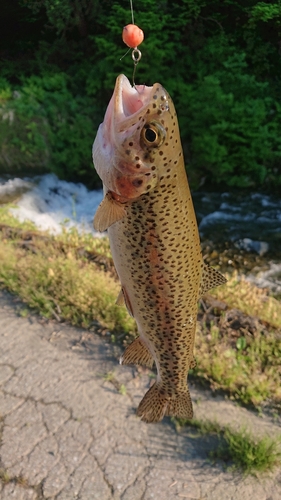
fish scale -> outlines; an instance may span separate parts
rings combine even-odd
[[[151,366],[154,360],[157,370],[156,381],[146,394],[138,407],[137,413],[145,422],[158,422],[166,414],[192,419],[193,413],[187,382],[188,370],[196,365],[193,352],[197,313],[197,303],[200,295],[213,286],[224,283],[225,279],[221,274],[204,264],[201,253],[198,229],[186,174],[175,108],[169,95],[161,85],[157,84],[140,92],[140,87],[131,91],[123,75],[117,78],[115,90],[104,121],[99,130],[93,149],[93,159],[97,170],[104,183],[105,197],[97,212],[94,222],[96,228],[100,230],[107,229],[114,263],[121,282],[121,302],[123,298],[129,312],[136,320],[139,336],[126,350],[121,360],[122,364],[133,363]],[[105,171],[105,156],[111,148],[114,155],[109,157],[112,166]],[[127,113],[130,105],[132,113]],[[121,102],[125,101],[122,109]]]

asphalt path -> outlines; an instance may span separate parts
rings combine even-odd
[[[145,424],[136,417],[135,410],[141,398],[153,380],[153,375],[149,370],[118,365],[119,348],[109,343],[95,333],[50,321],[45,321],[36,316],[20,317],[21,302],[1,291],[0,299],[0,500],[150,500],[281,500],[281,473],[278,469],[273,474],[256,477],[226,471],[223,463],[212,463],[207,456],[216,443],[216,437],[201,436],[193,428],[184,428],[178,433],[168,417],[158,424]],[[269,416],[260,417],[220,396],[213,397],[209,391],[191,387],[191,393],[197,418],[206,418],[238,428],[245,426],[255,434],[280,435],[280,423]]]

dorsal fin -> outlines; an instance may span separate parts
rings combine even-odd
[[[215,287],[226,283],[227,279],[218,271],[207,264],[204,263],[203,269],[200,286],[199,289],[199,298],[203,296],[206,292]]]
[[[126,211],[124,205],[114,199],[108,191],[100,204],[96,212],[93,223],[94,227],[96,231],[102,232],[108,229],[111,225],[120,220],[126,216]]]

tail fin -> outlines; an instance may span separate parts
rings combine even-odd
[[[164,416],[177,416],[182,418],[191,419],[193,415],[192,403],[188,387],[185,392],[178,392],[172,397],[168,397],[163,390],[161,386],[161,382],[155,382],[153,386],[149,390],[141,401],[137,410],[137,414],[145,423],[155,423],[161,421]]]

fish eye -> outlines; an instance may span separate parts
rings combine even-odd
[[[157,137],[157,135],[155,131],[156,130],[150,129],[152,128],[147,128],[144,133],[145,139],[150,143],[156,142],[155,141]]]
[[[156,122],[151,122],[145,124],[141,132],[141,141],[145,146],[152,147],[157,147],[161,145],[164,140],[166,133],[165,129],[162,127],[160,123]]]

